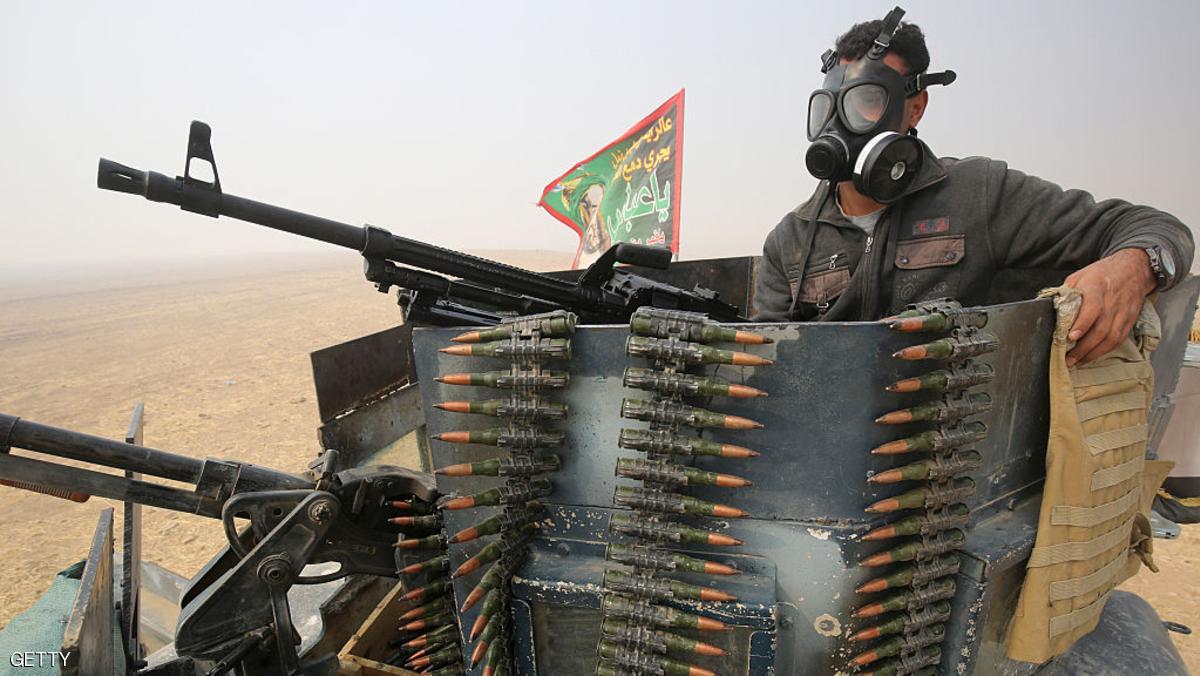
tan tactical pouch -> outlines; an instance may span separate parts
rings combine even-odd
[[[1042,291],[1042,297],[1053,297],[1057,315],[1049,366],[1051,420],[1046,455],[1046,478],[1036,540],[1006,646],[1009,658],[1039,664],[1067,650],[1078,639],[1095,628],[1111,591],[1121,582],[1135,574],[1143,562],[1154,571],[1148,515],[1151,502],[1171,463],[1146,462],[1147,421],[1154,377],[1149,358],[1161,335],[1158,317],[1150,303],[1145,303],[1131,337],[1096,362],[1068,369],[1065,356],[1074,344],[1066,338],[1080,308],[1081,296],[1076,289],[1061,287]]]

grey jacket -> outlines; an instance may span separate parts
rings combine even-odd
[[[1008,168],[1004,162],[981,157],[961,159],[935,158],[926,146],[924,167],[905,196],[885,208],[870,238],[843,216],[832,195],[825,199],[811,235],[806,230],[823,188],[783,219],[767,237],[754,291],[755,321],[820,320],[834,321],[873,320],[903,311],[909,303],[950,296],[969,306],[1032,298],[1038,290],[1061,282],[1067,275],[1120,249],[1158,245],[1173,256],[1176,272],[1172,285],[1190,270],[1195,246],[1189,229],[1169,214],[1116,199],[1097,202],[1085,191],[1063,189],[1052,183]]]

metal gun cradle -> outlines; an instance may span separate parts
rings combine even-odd
[[[230,543],[189,585],[175,640],[177,675],[239,668],[248,673],[323,673],[345,627],[326,621],[324,638],[294,644],[286,588],[354,573],[400,579],[384,662],[446,674],[549,676],[635,673],[756,676],[844,671],[887,674],[1031,673],[1035,667],[1007,661],[998,642],[1010,615],[1037,521],[1049,413],[1045,384],[1053,310],[1046,299],[965,309],[946,299],[924,302],[882,323],[744,324],[758,261],[750,258],[668,263],[661,250],[619,244],[587,271],[537,274],[366,227],[353,226],[231,195],[190,173],[192,160],[213,161],[207,125],[193,124],[184,175],[176,178],[101,161],[98,185],[206,215],[240,219],[361,251],[367,278],[384,290],[397,285],[407,324],[313,354],[324,453],[304,477],[227,461],[199,460],[1,417],[0,480],[77,500],[94,494],[221,519]],[[1096,632],[1055,661],[1056,674],[1082,674],[1099,660],[1112,669],[1174,673],[1177,664],[1158,617],[1135,596],[1115,592]],[[1200,282],[1193,278],[1155,300],[1167,330],[1155,355],[1154,439],[1165,423]],[[192,491],[45,462],[15,450],[24,449],[192,484]],[[379,464],[402,436],[412,433],[429,476]],[[1112,650],[1113,636],[1141,634],[1147,650]],[[304,565],[334,563],[339,571],[310,575]]]

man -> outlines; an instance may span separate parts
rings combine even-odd
[[[928,101],[927,86],[954,82],[954,72],[927,73],[930,59],[920,28],[899,22],[904,10],[897,8],[883,20],[854,25],[823,58],[824,86],[810,97],[808,169],[822,181],[813,197],[786,216],[767,238],[755,293],[755,318],[760,321],[817,320],[875,320],[904,310],[909,303],[950,296],[969,306],[1034,297],[1038,289],[1063,282],[1083,292],[1083,306],[1069,336],[1078,343],[1068,355],[1069,364],[1090,362],[1112,349],[1129,334],[1147,294],[1170,287],[1187,274],[1194,254],[1190,230],[1169,214],[1115,199],[1097,203],[1086,191],[1070,190],[1008,168],[1004,162],[979,157],[963,159],[937,158],[915,135]]]

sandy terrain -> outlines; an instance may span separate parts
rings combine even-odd
[[[47,288],[0,278],[0,411],[37,421],[115,438],[122,437],[135,402],[146,401],[146,445],[189,455],[236,458],[289,471],[300,471],[319,450],[315,431],[319,422],[308,357],[311,351],[395,325],[400,319],[392,301],[364,282],[354,255],[232,262],[171,270],[170,276],[124,275],[120,284],[85,279],[67,280]],[[54,573],[83,558],[98,511],[112,502],[95,498],[81,505],[18,490],[0,489],[0,520],[5,545],[0,551],[0,627],[44,592]],[[1200,527],[1191,527],[1179,541],[1156,541],[1160,575],[1144,573],[1124,586],[1150,599],[1164,618],[1200,628],[1200,589],[1193,583],[1200,561]],[[190,576],[224,541],[216,521],[152,508],[144,512],[145,558]],[[566,266],[571,255],[533,252],[505,256],[513,263],[539,270]],[[1200,674],[1200,635],[1172,635],[1193,670]]]

